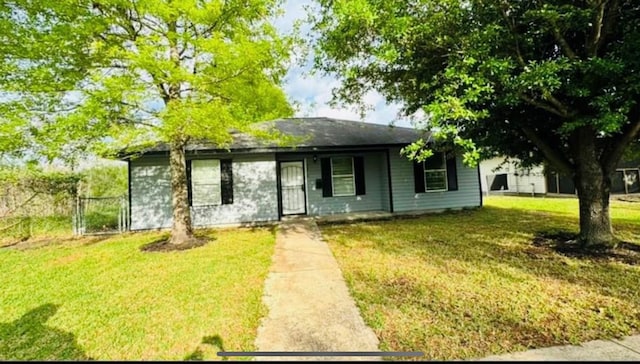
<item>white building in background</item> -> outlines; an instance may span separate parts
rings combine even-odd
[[[542,166],[536,166],[529,169],[517,168],[517,159],[512,158],[505,163],[505,157],[496,157],[491,159],[485,160],[480,163],[480,172],[481,188],[484,195],[505,193],[514,194],[525,194],[534,195],[547,193],[547,183]]]
[[[481,162],[479,167],[482,193],[486,195],[497,194],[522,194],[531,195],[548,194],[575,195],[576,191],[573,180],[569,177],[550,173],[545,177],[543,166],[535,166],[529,169],[517,168],[517,158],[511,158],[505,164],[505,157],[496,157]],[[619,163],[618,167],[611,177],[611,194],[640,194],[640,161],[634,160],[624,160]]]

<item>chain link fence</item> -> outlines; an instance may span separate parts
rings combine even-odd
[[[77,199],[73,221],[73,226],[74,234],[79,235],[93,235],[122,233],[129,230],[128,201],[127,195],[113,197],[78,197]]]

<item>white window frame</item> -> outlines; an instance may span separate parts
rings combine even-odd
[[[191,178],[190,182],[191,186],[191,206],[194,207],[213,206],[217,206],[222,205],[222,196],[221,165],[221,160],[217,159],[192,159],[191,162]],[[206,184],[202,184],[202,186],[216,186],[213,188],[217,188],[218,192],[219,200],[214,203],[202,203],[196,200],[194,191],[195,191],[196,186],[194,183],[193,173],[198,162],[203,162],[206,161],[217,161],[218,167],[217,175],[218,179]]]
[[[445,153],[441,153],[443,161],[443,165],[445,167],[441,169],[427,169],[426,163],[426,159],[423,163],[423,167],[424,171],[423,176],[424,180],[425,192],[443,192],[448,191],[448,176],[446,160]],[[444,185],[444,189],[430,190],[428,188],[427,180],[426,178],[427,172],[443,172],[444,170],[444,179],[445,183]]]
[[[356,194],[355,174],[354,161],[354,157],[331,157],[331,174],[332,192],[332,196],[334,197],[355,196]],[[336,194],[335,191],[334,177],[347,177],[351,176],[352,178],[353,193],[347,194]],[[347,174],[335,175],[333,165],[334,158],[339,159],[351,159],[351,174]]]

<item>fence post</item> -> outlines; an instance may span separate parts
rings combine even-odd
[[[128,226],[127,209],[128,211],[127,204],[127,196],[125,195],[122,196],[123,216],[123,220],[124,232],[127,232],[128,230]]]
[[[122,201],[122,197],[119,198],[119,203],[118,222],[118,232],[121,233],[122,233],[123,229],[123,214]]]
[[[130,229],[130,212],[129,195],[125,195],[125,217],[126,231],[129,231]]]
[[[84,235],[86,228],[86,219],[84,215],[85,213],[85,208],[83,199],[80,196],[79,200],[80,220],[80,225],[79,229],[80,231],[80,235]]]
[[[77,195],[76,194],[74,203],[75,202],[73,210],[73,216],[72,220],[73,232],[74,235],[80,235],[79,232],[79,202],[79,195]]]

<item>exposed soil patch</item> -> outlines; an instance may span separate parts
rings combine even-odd
[[[533,239],[532,243],[536,249],[552,250],[558,253],[569,257],[599,261],[615,261],[631,265],[640,265],[640,246],[638,245],[626,242],[620,242],[614,249],[600,248],[597,247],[586,250],[580,245],[577,234],[564,231],[553,231],[551,232],[540,232]]]
[[[4,240],[1,242],[0,243],[0,248],[7,248],[14,247],[28,240],[27,236],[26,237],[20,238],[13,240]]]
[[[612,195],[610,199],[615,200],[627,202],[640,203],[640,194],[635,193],[637,194],[619,195]]]
[[[38,249],[50,246],[65,245],[65,246],[88,245],[96,244],[105,241],[114,235],[101,235],[99,236],[84,236],[80,237],[76,236],[71,237],[65,236],[41,236],[30,238],[24,238],[11,241],[5,241],[0,243],[0,249],[2,248],[20,250],[31,250]]]
[[[160,239],[144,245],[140,247],[140,251],[153,252],[163,252],[180,251],[187,250],[203,246],[213,239],[209,238],[197,237],[190,240],[181,244],[171,244],[169,241],[169,237],[165,237]]]
[[[49,246],[62,244],[62,239],[58,238],[48,237],[41,237],[37,238],[28,238],[17,240],[1,247],[4,248],[19,250],[28,250],[37,249]]]

